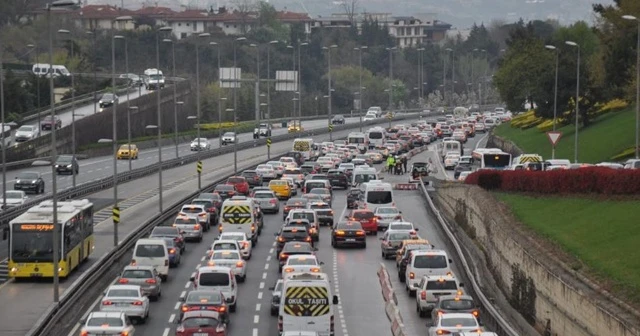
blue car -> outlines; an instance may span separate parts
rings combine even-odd
[[[172,267],[177,267],[180,263],[181,259],[181,255],[179,249],[176,245],[174,239],[170,238],[164,238],[165,241],[167,246],[169,257],[169,266]]]

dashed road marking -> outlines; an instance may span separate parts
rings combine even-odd
[[[268,270],[269,266],[268,262],[267,265],[266,263],[264,269],[267,270]]]
[[[206,257],[204,255],[201,259],[201,261],[205,261]]]
[[[261,300],[263,296],[263,292],[259,292],[258,295],[258,300]]]
[[[260,290],[261,289],[264,289],[265,283],[263,282],[262,281],[259,285]]]
[[[269,254],[273,254],[274,252],[274,248],[271,248],[269,252]]]
[[[198,264],[196,267],[196,269],[199,269],[201,266],[201,264]]]
[[[339,284],[339,279],[337,269],[337,254],[334,249],[333,256],[333,276],[334,292],[338,295],[340,287]],[[337,306],[339,321],[343,332],[343,336],[348,336],[348,332],[346,322],[342,305],[342,300],[340,300]]]
[[[186,294],[186,291],[182,291],[180,295],[180,299],[181,299],[185,298]]]
[[[259,322],[259,315],[254,315],[254,319],[253,320],[254,324],[258,324]]]
[[[258,336],[258,330],[257,328],[253,328],[252,332],[252,336]]]
[[[186,289],[188,289],[190,287],[191,283],[192,282],[187,282],[184,287]]]
[[[273,256],[269,255],[266,260],[268,262],[270,262],[272,257]]]
[[[174,307],[174,310],[178,310],[180,308],[181,302],[178,301],[178,303],[177,301]]]
[[[263,280],[267,278],[267,273],[265,273],[267,272],[263,273],[262,278]]]
[[[257,304],[256,305],[256,311],[260,311],[261,307],[261,304],[259,303]]]
[[[171,314],[168,321],[169,323],[173,323],[175,319],[176,315],[175,314]]]
[[[170,328],[165,328],[163,332],[162,336],[168,336],[170,332]]]

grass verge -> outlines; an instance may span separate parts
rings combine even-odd
[[[593,120],[593,124],[586,128],[579,128],[579,153],[578,157],[580,163],[595,163],[609,161],[616,155],[633,146],[635,142],[635,108],[630,108],[622,111],[609,113]],[[508,122],[497,127],[494,132],[498,136],[511,140],[526,153],[536,153],[546,158],[551,158],[551,145],[545,133],[541,132],[535,127],[524,130],[517,128],[512,128]],[[556,158],[563,158],[573,160],[574,154],[574,145],[575,125],[568,125],[557,129],[562,132],[562,137],[559,141],[556,148]]]
[[[640,301],[640,250],[637,245],[640,240],[640,226],[638,222],[640,211],[637,200],[605,200],[593,198],[555,197],[538,197],[507,193],[496,193],[498,199],[510,206],[514,214],[522,223],[558,244],[565,250],[583,261],[596,276],[613,292],[637,305]]]

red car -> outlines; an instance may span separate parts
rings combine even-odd
[[[215,311],[204,311],[191,311],[185,312],[182,320],[176,330],[176,336],[192,336],[196,335],[219,336],[227,336],[227,325],[221,321],[219,313]]]
[[[228,178],[228,179],[226,183],[228,185],[233,185],[238,193],[242,194],[246,196],[249,195],[250,189],[249,183],[247,181],[245,177],[239,176],[235,176]]]
[[[373,234],[373,235],[377,234],[378,228],[377,218],[371,210],[365,209],[353,209],[350,216],[347,216],[347,219],[351,221],[356,221],[361,223],[363,230],[367,233]]]

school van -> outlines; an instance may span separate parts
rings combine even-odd
[[[255,208],[256,206],[252,200],[244,196],[235,196],[224,201],[221,207],[219,219],[219,232],[243,232],[251,239],[253,247],[258,243],[258,226]]]
[[[52,72],[54,78],[59,77],[66,77],[72,75],[64,65],[60,65],[40,64],[34,64],[32,67],[32,72],[37,76],[48,76],[49,73]]]
[[[169,272],[169,255],[167,246],[164,239],[148,238],[150,239],[139,239],[136,243],[134,250],[132,259],[130,264],[133,266],[150,266],[155,268],[163,281],[167,280]]]
[[[238,286],[236,282],[236,278],[231,268],[220,266],[205,266],[198,268],[194,276],[189,279],[193,282],[194,290],[220,291],[225,299],[230,311],[233,312],[236,310],[237,295]]]
[[[452,261],[444,250],[420,250],[414,252],[406,267],[405,276],[405,283],[407,291],[412,295],[415,293],[417,285],[418,285],[423,276],[449,276],[453,275],[451,268]]]
[[[365,208],[375,212],[376,207],[385,206],[394,206],[393,186],[389,183],[385,183],[380,180],[374,180],[367,183],[361,184],[360,190],[362,190],[363,198],[365,204]]]
[[[336,295],[332,295],[331,287],[326,273],[297,273],[289,276],[284,280],[279,309],[278,324],[279,334],[285,334],[288,332],[304,330],[305,331],[317,332],[318,336],[334,336],[335,320],[333,306],[339,304],[339,299]]]

